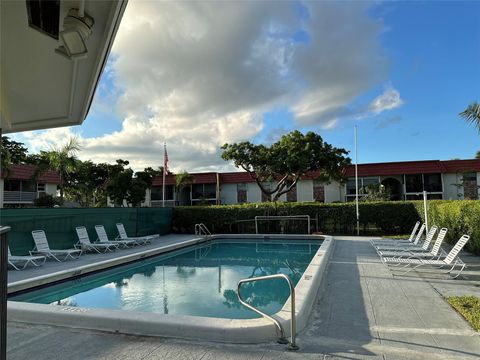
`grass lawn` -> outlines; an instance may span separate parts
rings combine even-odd
[[[480,331],[480,298],[473,296],[463,296],[459,297],[454,295],[453,297],[446,298],[450,305],[456,309],[471,325],[476,331]]]

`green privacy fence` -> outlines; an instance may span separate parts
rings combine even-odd
[[[115,238],[118,234],[115,223],[123,223],[129,236],[139,236],[157,233],[166,234],[171,231],[172,208],[76,208],[72,209],[60,208],[53,209],[0,209],[0,225],[5,226],[10,226],[11,230],[8,234],[8,242],[12,253],[17,255],[26,254],[33,248],[34,244],[31,234],[32,230],[44,230],[51,248],[63,249],[72,247],[77,241],[75,226],[85,226],[92,241],[96,240],[95,225],[104,225],[106,231],[110,238]]]

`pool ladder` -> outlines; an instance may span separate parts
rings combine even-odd
[[[208,237],[212,235],[211,233],[204,223],[197,223],[199,224],[195,224],[195,229],[194,227],[195,235],[202,235]]]
[[[237,295],[240,303],[246,307],[257,313],[261,315],[267,319],[273,322],[280,333],[280,336],[277,343],[285,344],[289,344],[287,348],[289,350],[298,350],[299,348],[296,344],[295,336],[296,336],[295,302],[295,289],[293,284],[291,280],[288,275],[282,274],[275,274],[271,275],[263,276],[258,277],[243,279],[238,282],[237,289]],[[275,279],[280,278],[286,280],[289,286],[290,290],[291,316],[291,340],[290,342],[286,339],[284,330],[281,324],[278,320],[256,308],[249,304],[242,298],[240,290],[242,285],[245,283]]]

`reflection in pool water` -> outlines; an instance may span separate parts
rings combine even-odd
[[[165,314],[176,314],[228,318],[254,318],[259,316],[238,303],[236,287],[239,280],[245,278],[279,273],[288,274],[296,285],[320,245],[320,242],[295,241],[295,243],[274,241],[260,242],[222,242],[214,241],[207,245],[200,245],[102,272],[94,275],[90,275],[19,295],[10,297],[9,300],[39,303],[96,308],[122,309]],[[242,286],[242,295],[251,304],[268,313],[274,313],[280,310],[289,296],[288,286],[281,278],[269,281],[247,283]]]

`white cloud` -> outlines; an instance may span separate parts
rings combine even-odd
[[[369,106],[369,110],[375,114],[379,114],[384,111],[394,109],[401,106],[403,104],[403,100],[401,99],[399,91],[395,89],[390,85],[385,87],[384,92],[372,101]]]
[[[309,126],[331,129],[348,113],[347,106],[365,91],[385,80],[388,65],[377,42],[383,24],[369,15],[369,4],[348,2],[307,2],[308,16],[299,16],[292,2],[207,2],[131,1],[127,8],[112,51],[112,59],[108,67],[108,87],[102,89],[106,99],[96,99],[100,114],[110,110],[123,120],[121,130],[93,138],[81,138],[83,149],[79,156],[98,162],[112,162],[118,158],[128,159],[135,169],[161,165],[163,144],[166,140],[173,171],[183,169],[194,171],[233,168],[219,157],[222,143],[251,139],[263,129],[263,113],[279,106],[292,110],[297,127]],[[70,130],[51,130],[46,133],[28,137],[35,147],[43,146],[50,140],[60,141]],[[308,41],[296,42],[293,35],[301,30],[308,34]]]

